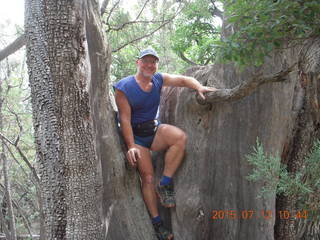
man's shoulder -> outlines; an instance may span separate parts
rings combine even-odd
[[[156,72],[154,75],[154,77],[159,78],[159,77],[162,78],[162,73],[160,72]]]
[[[119,88],[123,87],[129,84],[129,85],[134,81],[134,77],[135,76],[131,75],[129,76],[128,76],[124,78],[123,78],[114,84],[114,87]]]
[[[155,79],[162,82],[163,80],[163,78],[162,73],[158,72],[157,72],[153,75],[153,79]]]
[[[134,77],[135,76],[132,75],[128,76],[124,78],[123,78],[117,82],[120,83],[121,82],[122,83],[126,83],[134,81]]]

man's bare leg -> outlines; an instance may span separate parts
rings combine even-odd
[[[152,163],[150,150],[146,148],[139,145],[135,146],[140,149],[141,157],[138,161],[138,167],[141,179],[142,191],[144,201],[150,214],[152,218],[152,222],[156,233],[159,238],[159,235],[161,239],[172,240],[174,235],[164,227],[158,212],[157,205],[157,200],[155,191],[154,178],[154,172]]]
[[[187,138],[186,134],[180,129],[174,126],[166,124],[161,124],[158,130],[154,140],[150,149],[154,151],[159,151],[163,150],[168,149],[165,155],[165,165],[163,175],[170,177],[174,175],[178,168],[181,164],[183,160]]]
[[[136,145],[136,147],[140,149],[141,157],[142,158],[138,160],[138,168],[141,180],[141,183],[143,198],[151,217],[155,217],[158,216],[157,201],[155,190],[154,179],[154,172],[151,158],[151,154],[149,149],[141,146],[140,145]]]

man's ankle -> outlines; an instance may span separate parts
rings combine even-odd
[[[172,177],[170,177],[163,175],[160,180],[160,186],[167,185],[173,184],[172,183]]]
[[[151,221],[152,219],[152,224],[154,225],[160,223],[161,222],[161,218],[158,214],[158,216],[152,218]]]

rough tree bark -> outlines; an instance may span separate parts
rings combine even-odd
[[[292,127],[283,146],[281,161],[287,165],[287,169],[290,173],[294,174],[304,166],[304,159],[310,151],[315,140],[319,139],[320,135],[320,116],[319,101],[320,87],[319,83],[320,77],[320,38],[316,38],[306,42],[300,49],[299,53],[295,56],[299,61],[299,74],[295,80],[294,99],[295,103],[292,110]],[[307,228],[298,235],[300,229],[296,228],[299,219],[292,217],[288,220],[279,218],[279,215],[276,220],[275,233],[275,238],[287,240],[296,239],[299,235],[301,239],[319,239],[320,234],[319,229],[319,222],[316,223],[307,218],[307,223],[312,226]],[[281,195],[277,197],[276,208],[276,212],[286,210],[291,213],[295,213],[297,209],[296,205],[297,201],[296,197],[289,197]]]
[[[131,171],[126,167],[115,123],[114,112],[111,106],[109,96],[108,76],[111,57],[109,48],[105,46],[102,31],[97,1],[92,0],[74,1],[53,1],[27,0],[26,5],[26,31],[28,64],[32,97],[33,113],[37,152],[41,166],[40,171],[43,203],[45,212],[44,233],[44,239],[106,239],[156,239],[145,207],[140,192],[138,176],[135,171]],[[98,188],[101,184],[100,178],[103,174],[104,189]],[[101,226],[99,214],[103,217]]]
[[[175,181],[177,193],[177,208],[171,212],[172,224],[176,239],[264,239],[296,239],[296,231],[294,227],[296,207],[296,199],[288,198],[281,196],[268,199],[257,199],[258,192],[261,187],[259,183],[248,182],[245,177],[249,174],[251,168],[245,160],[245,155],[251,152],[257,137],[262,143],[268,153],[281,155],[282,161],[288,164],[288,170],[293,173],[302,166],[304,158],[310,149],[314,140],[319,137],[319,72],[320,68],[319,45],[320,39],[313,39],[296,48],[276,53],[260,69],[251,69],[240,74],[232,65],[217,65],[190,69],[188,73],[196,78],[205,85],[214,86],[224,89],[209,95],[205,104],[199,107],[189,90],[181,89],[168,89],[164,91],[161,114],[163,121],[179,126],[189,134],[185,163],[178,173]],[[266,84],[260,87],[249,96],[244,86],[249,86],[251,90],[259,85],[246,83],[255,81],[257,73],[265,77],[282,71],[287,73],[287,81],[278,83]],[[288,210],[291,214],[291,218],[287,220],[279,218],[279,210]],[[223,219],[210,219],[216,215],[213,210],[224,211]],[[254,216],[250,219],[244,219],[241,212],[252,211]],[[261,211],[272,211],[272,218],[264,219]],[[234,210],[240,218],[230,219],[230,210]],[[316,239],[320,232],[308,231],[315,234],[303,239]],[[294,66],[296,63],[300,63],[289,75],[288,66]]]
[[[107,240],[130,239],[157,239],[154,235],[152,226],[141,196],[138,176],[135,170],[131,169],[127,166],[116,127],[114,111],[111,105],[111,100],[109,96],[109,84],[108,80],[109,68],[111,60],[111,53],[110,48],[104,46],[104,42],[101,31],[102,31],[98,8],[95,1],[86,1],[87,5],[87,13],[92,12],[86,16],[86,32],[90,63],[90,74],[89,95],[92,108],[92,114],[96,139],[96,150],[98,158],[101,163],[104,187],[103,194],[103,201],[104,231]]]
[[[102,183],[97,170],[98,163],[95,151],[92,118],[90,109],[87,79],[89,71],[86,56],[85,27],[83,1],[42,0],[26,0],[26,18],[27,60],[31,91],[36,148],[40,165],[41,187],[45,218],[43,235],[45,239],[102,239],[103,234],[100,213],[101,200],[99,197]]]

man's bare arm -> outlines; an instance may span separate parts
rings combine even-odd
[[[195,78],[187,76],[170,74],[166,73],[163,73],[162,75],[164,80],[163,85],[166,86],[185,87],[193,89],[195,89],[204,100],[205,98],[204,93],[206,92],[210,92],[218,90],[217,89],[213,87],[208,87],[204,86],[195,79]]]
[[[139,149],[135,148],[134,140],[131,122],[131,108],[125,95],[122,91],[118,90],[116,90],[115,98],[117,106],[119,111],[120,123],[123,137],[128,148],[127,157],[129,161],[132,166],[135,166],[138,157],[139,159],[140,157],[140,153]]]

